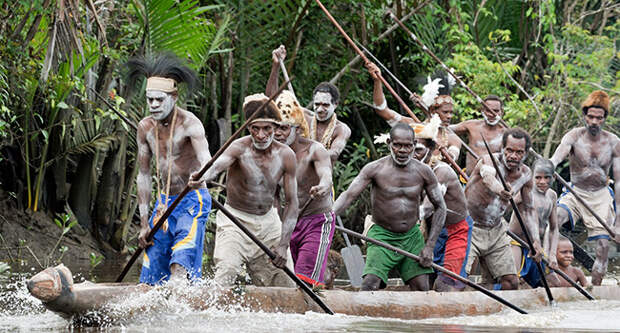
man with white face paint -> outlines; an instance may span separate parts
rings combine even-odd
[[[298,188],[297,193],[298,201],[302,207],[309,202],[304,211],[299,211],[299,218],[291,237],[291,252],[296,275],[303,281],[314,287],[325,287],[325,281],[324,277],[329,252],[334,232],[335,217],[332,211],[333,200],[330,194],[332,184],[331,161],[325,148],[318,142],[304,138],[302,133],[307,132],[308,128],[303,111],[293,94],[285,89],[278,97],[276,101],[282,120],[275,132],[275,139],[279,142],[286,144],[295,152],[297,162],[296,177]]]
[[[534,236],[539,234],[532,196],[533,186],[531,170],[523,163],[527,156],[531,143],[529,134],[520,128],[513,128],[505,131],[502,137],[502,152],[493,154],[498,162],[498,167],[510,189],[505,191],[489,155],[485,155],[479,160],[465,189],[465,194],[470,215],[474,222],[473,226],[471,246],[467,262],[467,271],[470,275],[473,262],[478,258],[482,273],[483,283],[488,286],[499,280],[502,289],[518,289],[518,278],[506,231],[507,226],[503,221],[503,215],[506,209],[510,204],[509,200],[518,192],[521,197],[522,208],[521,212],[529,232],[532,237],[535,253],[534,260],[541,261],[542,249],[540,239]]]
[[[439,235],[434,248],[434,262],[456,274],[467,277],[466,269],[467,259],[473,226],[473,221],[469,215],[463,189],[457,175],[448,164],[432,157],[436,147],[436,131],[426,130],[428,126],[416,135],[417,142],[415,149],[415,157],[420,161],[430,166],[437,178],[447,207],[447,213],[444,227]],[[433,285],[433,289],[440,292],[449,291],[463,291],[466,285],[442,273],[438,273]],[[429,200],[425,197],[421,210],[421,219],[428,220],[432,213],[433,207]]]
[[[177,84],[186,82],[190,92],[197,81],[197,76],[192,70],[185,66],[175,56],[165,55],[154,59],[134,58],[127,63],[129,70],[129,87],[135,87],[141,77],[146,77],[146,98],[150,114],[139,122],[137,136],[139,174],[137,178],[137,188],[141,227],[138,239],[139,246],[146,249],[144,254],[140,282],[150,284],[159,284],[171,278],[177,280],[201,278],[203,245],[205,224],[211,207],[211,198],[204,183],[199,183],[195,190],[188,193],[174,210],[162,227],[154,235],[153,242],[147,245],[146,236],[159,218],[188,182],[190,174],[200,169],[211,158],[203,126],[199,119],[191,113],[175,105],[178,97]],[[151,158],[155,155],[155,164],[158,194],[153,212],[149,220],[148,210],[151,197]]]
[[[491,111],[482,106],[482,112],[483,120],[479,119],[467,120],[457,124],[449,126],[451,130],[458,135],[467,135],[468,139],[468,143],[473,151],[480,157],[488,154],[482,139],[483,135],[489,145],[490,149],[493,153],[499,152],[501,148],[502,135],[506,129],[503,125],[499,124],[504,112],[502,99],[495,95],[488,95],[483,101],[493,110]],[[477,161],[469,152],[466,157],[466,171],[469,176],[476,165]]]
[[[340,195],[334,205],[334,212],[341,215],[368,185],[372,184],[371,192],[373,225],[367,232],[368,237],[382,241],[411,253],[418,254],[422,258],[420,263],[373,244],[367,244],[367,255],[362,290],[376,290],[387,285],[388,272],[393,268],[397,268],[403,281],[413,290],[429,290],[428,274],[432,273],[431,265],[433,258],[433,248],[446,218],[446,206],[437,179],[430,167],[413,158],[415,135],[412,128],[404,124],[397,124],[392,129],[388,141],[391,156],[387,156],[367,164],[353,181],[347,190]],[[428,197],[434,208],[428,239],[426,244],[418,226],[419,208],[424,192]]]
[[[344,149],[351,134],[350,128],[344,123],[338,119],[335,110],[338,105],[340,95],[337,87],[328,82],[322,82],[313,91],[313,112],[304,108],[306,122],[310,125],[308,138],[319,142],[326,148],[330,157],[332,164],[336,161]],[[272,70],[266,88],[266,94],[270,95],[276,92],[278,88],[278,80],[279,62],[284,60],[286,56],[286,51],[283,45],[272,52]]]
[[[226,186],[227,192],[225,207],[233,214],[255,235],[267,246],[272,248],[276,256],[271,265],[269,257],[227,217],[219,210],[216,216],[216,233],[214,259],[215,263],[215,281],[224,286],[233,285],[238,277],[242,273],[244,264],[253,284],[261,286],[277,286],[292,287],[295,283],[280,269],[276,269],[273,265],[280,268],[286,266],[293,270],[291,255],[288,250],[291,236],[297,222],[298,208],[295,153],[287,146],[274,140],[276,125],[282,120],[274,101],[259,111],[259,107],[269,99],[263,93],[245,97],[243,111],[247,119],[256,112],[260,112],[248,126],[250,134],[234,141],[206,172],[200,181],[190,181],[189,186],[199,186],[200,182],[213,180],[220,173],[227,170]],[[279,184],[282,184],[285,205],[282,222],[275,208],[276,190]]]
[[[582,110],[585,126],[572,129],[562,139],[551,159],[556,167],[568,157],[572,185],[572,189],[616,232],[615,242],[620,244],[620,214],[615,213],[614,202],[620,202],[620,141],[616,135],[602,129],[609,111],[609,96],[604,91],[593,91],[582,104]],[[566,192],[559,198],[558,220],[560,226],[570,221],[572,227],[580,218],[586,227],[588,234],[588,240],[593,240],[597,242],[596,259],[592,269],[592,285],[600,285],[607,270],[609,245],[610,236],[606,230],[596,219],[581,203],[577,201],[572,193]],[[608,186],[608,174],[613,166],[613,172],[615,196],[611,195],[611,190]]]

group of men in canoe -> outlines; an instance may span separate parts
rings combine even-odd
[[[389,272],[395,270],[412,290],[462,291],[465,286],[451,277],[433,273],[432,261],[465,278],[478,267],[487,288],[518,289],[520,278],[534,288],[541,284],[541,275],[536,266],[545,256],[550,266],[585,284],[583,273],[571,266],[573,245],[559,235],[559,226],[583,220],[589,239],[597,242],[596,259],[592,271],[592,284],[600,284],[606,272],[609,240],[620,243],[620,223],[614,206],[620,187],[616,181],[614,193],[609,186],[610,167],[616,180],[620,179],[620,142],[615,135],[602,129],[609,111],[609,98],[605,92],[595,90],[582,104],[584,126],[568,131],[550,160],[538,159],[529,167],[525,162],[531,147],[531,136],[521,128],[506,128],[501,118],[504,114],[502,98],[489,94],[481,111],[483,119],[450,124],[457,105],[448,94],[439,94],[425,105],[433,115],[423,124],[390,109],[383,94],[379,68],[371,63],[365,64],[374,82],[373,99],[375,112],[392,127],[385,141],[391,154],[366,164],[343,194],[333,193],[332,169],[352,132],[336,115],[340,95],[337,87],[324,81],[314,89],[312,97],[313,112],[302,107],[293,92],[285,89],[270,102],[268,97],[278,92],[279,63],[287,56],[282,46],[272,52],[272,70],[264,93],[245,97],[242,111],[248,123],[249,135],[234,140],[201,178],[197,172],[211,158],[201,122],[191,113],[177,106],[177,85],[186,82],[191,89],[197,76],[177,58],[165,55],[152,59],[135,59],[129,62],[130,78],[146,77],[146,97],[150,115],[140,121],[137,134],[139,169],[137,182],[141,227],[138,244],[145,249],[140,282],[156,285],[165,281],[201,278],[204,232],[212,201],[205,186],[226,171],[226,209],[276,254],[275,259],[271,259],[221,211],[216,214],[215,281],[222,286],[231,286],[246,275],[253,284],[265,286],[294,286],[293,282],[278,268],[289,267],[304,283],[322,288],[327,260],[335,229],[335,217],[345,211],[370,183],[372,211],[364,223],[364,234],[421,257],[418,262],[374,244],[368,243],[362,290],[377,290],[387,285]],[[568,158],[573,190],[559,196],[551,188],[555,168]],[[504,218],[512,198],[518,205],[527,233],[532,236],[533,252],[509,240],[508,229],[523,239],[526,235],[514,213],[508,223]],[[184,197],[149,244],[146,237],[163,212],[187,185],[193,189]],[[460,179],[448,160],[457,160],[463,144],[460,135],[468,139],[466,163],[467,180]],[[154,154],[158,196],[149,219],[152,185],[150,164]],[[613,239],[575,195],[580,196],[616,233]],[[548,271],[544,273],[552,286],[564,286],[568,282]],[[492,155],[488,155],[484,140],[488,143]]]

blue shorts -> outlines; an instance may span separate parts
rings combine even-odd
[[[524,248],[520,246],[522,257],[520,267],[518,273],[519,277],[523,278],[525,282],[533,288],[541,287],[543,286],[541,276],[536,263],[532,257],[528,257],[529,249]],[[547,269],[545,264],[541,262],[543,270],[547,274]]]
[[[434,252],[433,259],[434,263],[440,266],[444,267],[444,261],[446,248],[446,244],[449,238],[448,228],[444,227],[439,235],[434,248]],[[469,255],[471,244],[471,238],[473,227],[473,220],[467,215],[466,220],[468,225],[467,238],[467,246],[465,251],[465,255],[464,259],[460,268],[459,275],[466,278],[468,277],[467,272],[466,274],[467,259]]]
[[[140,282],[153,285],[162,283],[170,278],[170,265],[174,263],[181,265],[187,270],[189,279],[193,280],[201,277],[203,247],[205,228],[211,206],[211,198],[207,188],[192,190],[185,196],[174,210],[168,219],[168,230],[164,231],[162,227],[155,233],[152,246],[148,247],[144,253]],[[154,206],[165,199],[165,195],[161,194]],[[178,197],[175,195],[168,198],[169,205]],[[148,224],[153,227],[154,210]]]

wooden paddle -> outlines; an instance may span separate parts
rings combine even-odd
[[[275,93],[252,114],[242,125],[220,148],[211,159],[203,167],[196,175],[195,180],[200,179],[204,174],[242,132],[259,113],[264,108],[279,95],[281,91],[285,88],[288,82],[288,81],[282,84]],[[148,234],[146,238],[147,243],[151,241],[156,233],[161,227],[187,193],[191,191],[191,186],[186,186],[183,190],[170,205],[155,224]],[[116,280],[116,282],[122,282],[131,267],[143,251],[143,248],[138,247]]]
[[[365,264],[362,254],[361,250],[358,245],[354,244],[354,245],[351,244],[348,237],[346,233],[343,233],[343,237],[346,243],[346,247],[341,249],[341,253],[350,282],[353,287],[360,287],[362,283],[362,277]],[[338,224],[342,229],[344,226],[340,217],[341,216],[336,216]]]
[[[431,263],[431,267],[455,279],[460,281],[477,290],[505,305],[522,314],[527,314],[527,312],[515,305],[477,284],[436,264]],[[418,256],[383,242],[367,237],[355,232],[342,227],[336,226],[336,229],[353,236],[395,252],[404,256],[420,262],[421,258]]]
[[[543,257],[542,259],[543,261],[551,271],[556,273],[566,280],[568,282],[587,298],[590,300],[595,300],[594,297],[585,290],[576,282],[567,275],[563,271],[552,268],[547,260]],[[527,249],[531,250],[528,245],[513,232],[511,230],[507,230],[507,234],[517,242],[523,247]]]
[[[514,213],[526,238],[527,243],[530,249],[534,250],[533,242],[528,230],[523,220],[518,207],[513,198],[510,198],[510,202]],[[497,161],[492,153],[488,144],[483,134],[482,139],[484,143],[490,158],[496,171],[497,175],[501,182],[503,186],[504,190],[508,191],[509,189],[507,184],[502,174]],[[544,271],[540,262],[534,260],[537,268],[541,276],[541,279],[551,306],[554,304],[553,296],[552,295],[545,276]]]
[[[261,248],[270,259],[276,259],[276,254],[272,251],[253,234],[231,213],[221,204],[216,199],[211,203],[225,215],[251,239],[257,246]],[[333,315],[333,311],[309,288],[307,284],[299,279],[287,266],[280,268],[307,294],[327,313]]]

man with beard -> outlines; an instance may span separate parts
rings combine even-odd
[[[322,82],[313,90],[313,104],[314,112],[304,109],[306,120],[310,125],[308,138],[319,142],[326,148],[329,154],[332,164],[336,161],[344,149],[351,134],[350,128],[344,123],[337,119],[335,110],[338,105],[340,96],[338,88],[334,85],[328,82]],[[286,50],[282,44],[280,47],[272,52],[272,68],[266,89],[266,94],[270,95],[276,92],[278,87],[278,80],[279,62],[284,60],[286,56]]]
[[[246,119],[256,112],[260,112],[248,126],[250,135],[235,140],[207,171],[201,180],[189,182],[191,187],[212,180],[222,171],[227,170],[227,194],[225,207],[233,214],[255,235],[261,239],[266,246],[271,247],[276,256],[272,263],[280,268],[286,265],[292,270],[292,261],[288,249],[291,236],[297,220],[298,209],[295,153],[286,145],[274,141],[274,131],[281,118],[274,102],[270,102],[264,109],[257,111],[268,99],[264,94],[258,94],[245,97],[243,109]],[[281,269],[275,269],[269,263],[270,258],[219,210],[215,218],[217,224],[214,255],[215,267],[215,281],[224,286],[232,285],[243,269],[241,265],[245,264],[247,272],[255,285],[266,286],[293,286],[293,283]],[[280,183],[283,188],[285,205],[282,223],[274,206],[276,189]]]
[[[441,127],[438,134],[436,143],[441,147],[445,147],[452,158],[456,160],[458,157],[461,144],[459,138],[453,133],[449,133],[446,131],[454,114],[454,102],[452,98],[445,93],[436,96],[428,107],[431,114],[437,114],[441,121]],[[373,80],[373,97],[374,109],[378,116],[385,120],[391,127],[398,123],[403,123],[411,125],[416,124],[412,117],[403,116],[388,107],[382,88],[382,83],[379,77],[381,72],[375,63],[368,63],[366,66]],[[440,154],[438,149],[433,153],[436,155]]]
[[[367,233],[368,237],[382,241],[411,253],[419,254],[421,259],[420,263],[373,244],[367,244],[367,253],[362,290],[376,290],[386,286],[388,278],[388,273],[392,268],[396,268],[404,282],[413,290],[429,290],[428,274],[432,273],[431,265],[433,257],[433,248],[446,217],[446,206],[436,178],[431,168],[412,157],[415,144],[415,134],[410,126],[403,124],[396,124],[392,129],[388,140],[391,156],[387,156],[366,165],[344,193],[339,196],[334,205],[334,212],[340,215],[371,182],[372,219],[374,223]],[[426,244],[417,224],[420,202],[425,192],[434,207],[433,216]]]
[[[558,270],[558,265],[556,257],[556,252],[559,235],[556,212],[556,208],[557,194],[549,188],[553,182],[554,165],[548,160],[538,159],[533,165],[533,181],[535,186],[532,192],[533,203],[538,222],[537,227],[539,233],[530,235],[537,238],[543,244],[547,244],[544,248],[549,257],[548,261],[551,267]],[[530,250],[522,247],[516,240],[511,240],[511,246],[514,260],[515,260],[518,276],[533,288],[542,286],[542,279],[534,261],[528,254]],[[514,213],[513,212],[509,226],[509,229],[521,239],[525,239],[523,231]],[[514,200],[518,205],[520,210],[524,210],[521,203],[521,199],[518,195]],[[549,283],[553,284],[557,278],[555,275],[547,276]],[[545,241],[545,234],[548,225],[549,227],[549,233],[547,237],[548,241]]]
[[[469,216],[467,204],[462,187],[456,174],[448,164],[431,157],[436,147],[435,138],[437,134],[425,129],[416,135],[415,158],[430,166],[438,180],[440,189],[447,207],[447,213],[444,227],[438,237],[434,250],[434,262],[453,272],[467,278],[465,270],[470,241],[473,221]],[[463,283],[439,272],[432,288],[438,291],[461,291],[466,287]],[[421,208],[421,219],[427,220],[434,209],[426,197]]]
[[[188,193],[174,210],[162,227],[155,234],[152,242],[147,243],[146,237],[153,226],[163,214],[169,205],[184,188],[192,172],[199,170],[210,158],[207,142],[203,126],[197,117],[176,105],[178,95],[177,84],[186,82],[190,92],[197,81],[196,73],[181,63],[179,59],[170,55],[162,55],[153,59],[135,58],[128,61],[129,75],[129,87],[137,87],[139,78],[146,77],[146,99],[150,114],[139,122],[137,131],[138,165],[137,188],[141,228],[138,239],[140,248],[146,248],[140,278],[140,283],[159,284],[171,278],[175,280],[196,279],[201,277],[204,231],[211,204],[211,198],[203,182],[198,182],[195,190]],[[150,165],[153,155],[155,155],[157,190],[157,198],[153,212],[149,220],[148,211],[152,188]]]
[[[513,195],[520,193],[523,207],[522,214],[525,220],[526,226],[531,235],[538,235],[537,223],[534,213],[532,194],[533,183],[530,168],[523,164],[531,144],[530,135],[520,128],[513,128],[505,131],[502,137],[502,149],[500,153],[494,153],[495,159],[499,161],[498,166],[502,175],[509,186],[509,190],[505,190],[498,176],[490,156],[486,154],[479,160],[465,189],[465,194],[470,215],[474,222],[470,252],[467,261],[467,273],[471,273],[472,264],[478,257],[484,283],[488,286],[499,279],[502,289],[518,289],[518,281],[514,262],[506,232],[506,226],[503,222],[503,215]],[[542,253],[542,248],[537,236],[533,240],[534,249],[536,253],[535,260],[540,261]]]
[[[617,136],[601,128],[605,121],[609,111],[609,97],[604,91],[593,91],[582,104],[585,126],[572,129],[562,139],[551,159],[556,167],[568,157],[572,185],[572,189],[610,226],[615,226],[616,237],[614,241],[620,244],[620,215],[616,215],[614,211],[614,198],[617,203],[620,197],[620,143]],[[578,202],[571,192],[562,194],[558,203],[558,220],[560,225],[570,221],[572,225],[581,218],[588,232],[588,239],[597,241],[596,258],[592,270],[592,285],[600,285],[607,270],[609,245],[609,236],[606,230],[584,206]],[[609,193],[607,177],[612,166],[615,182],[615,198]]]
[[[483,101],[492,109],[492,113],[486,107],[482,107],[483,120],[478,119],[474,120],[467,120],[449,127],[456,135],[467,135],[469,138],[469,144],[471,148],[479,157],[488,154],[482,139],[484,137],[493,153],[501,151],[502,135],[506,129],[503,125],[499,123],[503,114],[503,104],[501,99],[495,95],[488,95]],[[466,154],[466,170],[468,175],[470,175],[478,160],[470,154]]]
[[[307,132],[307,126],[303,111],[293,94],[285,89],[278,97],[276,101],[282,120],[275,132],[275,138],[278,142],[286,144],[295,152],[297,164],[296,174],[298,202],[302,205],[308,203],[304,210],[299,212],[299,218],[291,237],[290,247],[296,275],[303,281],[314,287],[325,287],[325,282],[324,276],[329,252],[334,232],[334,225],[335,217],[332,211],[333,198],[330,194],[332,183],[331,163],[328,152],[322,145],[315,141],[307,139],[302,136],[304,128]]]

